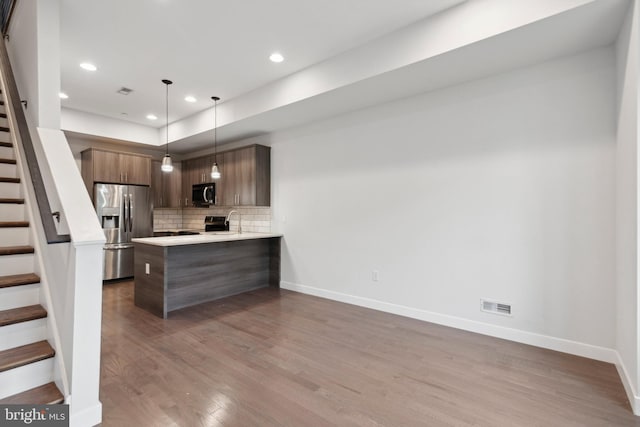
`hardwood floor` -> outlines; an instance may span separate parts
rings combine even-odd
[[[133,281],[104,285],[101,400],[103,404],[103,426],[493,426],[640,426],[640,420],[632,415],[622,384],[613,365],[493,338],[278,289],[267,288],[173,312],[165,321],[133,305]]]

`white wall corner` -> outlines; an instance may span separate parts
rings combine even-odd
[[[637,392],[629,375],[629,373],[619,353],[616,350],[615,354],[616,358],[615,365],[622,382],[630,404],[632,410],[635,415],[640,416],[640,397]]]

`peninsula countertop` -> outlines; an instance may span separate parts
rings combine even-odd
[[[187,235],[159,237],[137,238],[133,238],[131,242],[157,246],[177,246],[192,245],[210,243],[236,241],[258,239],[283,237],[283,234],[277,233],[249,232],[244,232],[240,233],[227,231],[217,231],[215,232],[203,232],[197,235]]]

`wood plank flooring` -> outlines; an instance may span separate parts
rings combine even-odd
[[[619,378],[613,365],[480,335],[278,289],[266,288],[173,312],[168,320],[159,318],[133,305],[133,281],[126,281],[104,285],[101,400],[103,404],[103,426],[473,426],[640,426],[640,420],[632,414]]]

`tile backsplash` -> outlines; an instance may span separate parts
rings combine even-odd
[[[238,211],[242,217],[242,227],[243,231],[252,232],[271,232],[271,207],[213,207],[211,208],[187,208],[181,209],[159,208],[154,208],[153,219],[153,223],[154,231],[185,229],[204,229],[204,217],[208,215],[225,216],[232,210]],[[238,215],[233,215],[230,222],[230,230],[236,230],[238,226]]]

